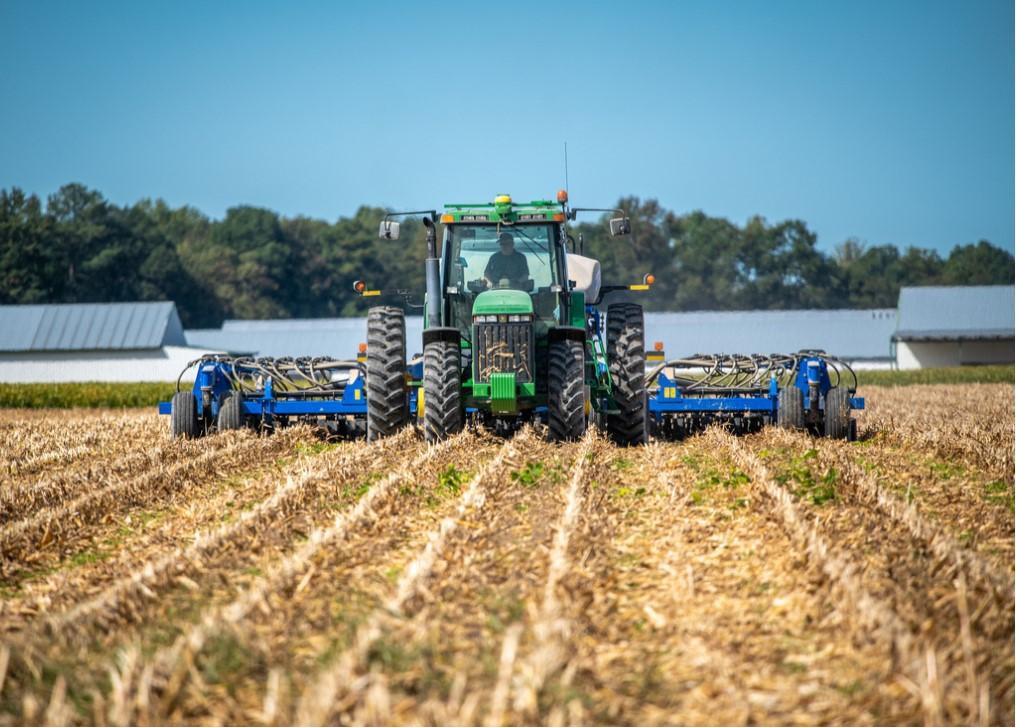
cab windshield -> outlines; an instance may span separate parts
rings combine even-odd
[[[477,295],[487,290],[508,288],[528,292],[533,298],[537,318],[553,319],[557,312],[557,294],[559,282],[557,252],[555,245],[554,226],[543,224],[519,224],[515,225],[449,225],[446,229],[445,288],[457,291],[452,304],[452,325],[466,328],[471,320],[472,302]]]

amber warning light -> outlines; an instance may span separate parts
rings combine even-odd
[[[568,192],[562,189],[557,191],[557,196],[556,196],[558,203],[565,204],[568,200]]]
[[[366,287],[365,283],[361,280],[354,281],[354,290],[359,293],[362,293]]]

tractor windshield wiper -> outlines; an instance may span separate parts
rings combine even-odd
[[[543,264],[547,266],[548,262],[533,249],[532,245],[535,244],[543,253],[547,253],[549,256],[549,249],[543,245],[537,240],[525,233],[521,226],[514,226],[511,231],[513,235],[517,234],[521,235],[528,250]]]

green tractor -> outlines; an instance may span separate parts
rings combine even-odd
[[[508,434],[526,421],[543,420],[553,442],[580,439],[591,423],[604,428],[615,442],[626,445],[643,444],[648,439],[643,313],[641,305],[624,302],[607,306],[605,324],[599,305],[607,294],[621,290],[648,290],[654,279],[650,274],[634,285],[600,285],[600,263],[580,254],[583,248],[568,233],[567,222],[581,212],[620,212],[609,223],[611,236],[630,234],[630,221],[618,210],[568,208],[567,194],[562,190],[556,199],[515,204],[508,195],[499,195],[492,204],[448,204],[440,218],[444,236],[437,246],[437,214],[433,211],[389,213],[380,224],[380,238],[399,239],[398,215],[422,215],[427,231],[426,287],[422,361],[406,362],[405,316],[401,307],[373,307],[368,314],[366,389],[368,439],[391,435],[417,416],[430,443],[457,433],[471,420]],[[383,295],[358,280],[354,287],[363,296]]]

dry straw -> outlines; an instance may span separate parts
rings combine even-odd
[[[469,512],[481,509],[487,497],[487,484],[502,468],[507,460],[532,437],[532,430],[527,427],[516,437],[504,443],[495,456],[486,462],[463,489],[454,515],[443,519],[429,535],[423,549],[408,565],[397,583],[394,593],[381,608],[375,610],[357,630],[352,646],[335,659],[331,666],[323,670],[302,695],[297,715],[297,724],[303,727],[326,724],[341,701],[340,696],[346,692],[367,691],[365,703],[378,713],[382,713],[386,690],[370,680],[357,677],[364,669],[370,648],[382,634],[384,620],[391,615],[401,615],[409,602],[418,592],[431,573],[437,558],[443,550],[446,542]]]

